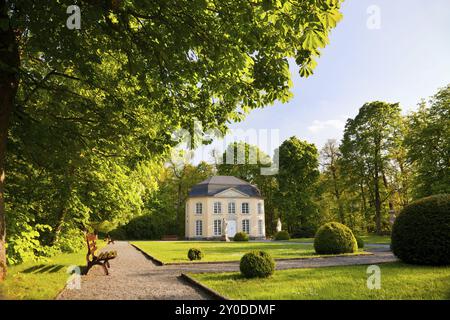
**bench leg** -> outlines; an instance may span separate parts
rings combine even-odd
[[[93,265],[90,263],[88,263],[86,268],[84,272],[82,273],[85,275],[87,275],[89,271]]]
[[[106,262],[101,264],[105,273],[105,275],[109,275],[108,268],[107,270]]]

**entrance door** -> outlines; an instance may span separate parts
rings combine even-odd
[[[236,233],[236,221],[234,220],[230,220],[226,222],[228,223],[227,227],[227,236],[230,237],[234,237],[234,236]]]

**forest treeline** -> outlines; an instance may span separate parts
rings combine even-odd
[[[411,201],[428,195],[450,192],[450,85],[438,91],[428,102],[421,101],[417,110],[403,116],[399,105],[382,102],[365,103],[354,118],[347,120],[342,141],[331,139],[320,150],[313,144],[293,136],[282,143],[274,153],[278,155],[279,171],[277,175],[260,175],[260,168],[271,165],[271,158],[256,147],[243,142],[231,143],[222,156],[222,164],[175,164],[170,161],[169,151],[152,160],[135,158],[90,154],[83,155],[76,152],[76,146],[66,143],[72,139],[58,140],[36,122],[30,122],[30,130],[23,137],[21,131],[12,131],[8,163],[15,163],[9,169],[7,193],[8,215],[8,260],[11,264],[58,253],[77,250],[83,246],[83,232],[87,230],[111,234],[117,238],[140,239],[158,239],[165,234],[184,234],[184,204],[190,187],[212,175],[233,175],[257,185],[265,198],[266,230],[268,235],[274,234],[277,218],[281,217],[284,226],[294,237],[312,236],[319,225],[329,221],[341,221],[358,233],[375,232],[381,234],[390,232],[390,217]],[[245,150],[245,163],[238,162],[238,153]],[[233,165],[226,161],[228,153],[234,154]],[[252,155],[257,155],[257,163],[249,161]],[[47,152],[35,153],[45,145]],[[39,142],[32,139],[37,135],[41,137]],[[48,140],[42,140],[48,134]]]

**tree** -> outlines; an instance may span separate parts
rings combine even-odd
[[[175,219],[177,227],[177,232],[179,236],[184,236],[185,232],[185,204],[190,189],[196,184],[212,176],[213,168],[214,167],[204,162],[202,162],[195,166],[188,164],[177,165],[172,162],[171,161],[166,168],[166,172],[160,181],[160,188],[158,193],[156,196],[159,201],[165,203],[159,208],[171,212],[175,212]],[[152,207],[151,202],[146,207],[151,208]]]
[[[4,183],[7,139],[10,117],[34,119],[33,98],[45,91],[53,102],[58,101],[63,108],[58,116],[61,130],[66,130],[65,124],[77,122],[90,123],[90,139],[97,142],[94,149],[97,153],[110,154],[116,143],[126,145],[127,140],[146,139],[148,143],[139,144],[139,149],[125,150],[128,155],[153,156],[173,144],[170,134],[178,127],[188,128],[193,117],[202,121],[205,129],[213,127],[224,128],[227,120],[238,120],[251,109],[264,106],[277,100],[284,101],[290,98],[290,77],[287,58],[294,57],[303,77],[310,75],[315,66],[319,50],[327,44],[329,32],[341,18],[339,10],[341,0],[311,1],[186,1],[182,0],[160,1],[79,1],[82,7],[81,30],[73,30],[66,27],[66,9],[74,1],[52,1],[0,0],[0,98],[0,279],[4,278],[6,272],[5,253],[5,238]],[[84,136],[73,136],[82,142]],[[151,130],[145,129],[150,122]]]
[[[343,187],[343,180],[341,176],[341,171],[340,162],[341,154],[337,142],[333,139],[329,139],[325,144],[320,153],[321,166],[323,167],[323,172],[322,172],[324,184],[325,184],[326,190],[330,190],[337,207],[337,216],[340,223],[345,224],[345,216],[343,203],[342,199]]]
[[[398,104],[391,104],[378,101],[364,104],[360,109],[357,116],[353,119],[348,119],[345,129],[343,140],[341,145],[342,159],[344,174],[349,177],[348,181],[351,187],[357,185],[358,180],[361,190],[361,196],[365,208],[368,194],[370,200],[369,203],[373,205],[375,218],[376,232],[380,234],[382,231],[382,224],[383,204],[387,201],[389,204],[389,209],[393,211],[392,194],[387,177],[387,173],[388,169],[391,165],[391,156],[394,150],[398,148],[398,135],[400,134],[401,120],[400,109]]]
[[[229,175],[234,176],[256,185],[264,198],[264,209],[266,225],[266,234],[274,234],[277,218],[277,209],[275,203],[275,197],[278,187],[275,175],[261,175],[261,168],[266,167],[270,167],[272,162],[271,158],[256,146],[243,142],[233,142],[228,145],[226,150],[222,155],[222,159],[221,163],[217,165],[217,173],[221,175]]]
[[[450,88],[450,84],[438,91],[432,98],[428,106],[423,102],[421,103],[418,111],[411,114],[408,118],[408,133],[405,139],[405,143],[407,147],[407,157],[409,161],[413,166],[416,172],[414,180],[414,195],[416,199],[427,196],[442,193],[450,193]]]
[[[280,211],[280,214],[287,225],[290,232],[295,232],[300,227],[306,226],[317,213],[317,209],[313,201],[315,193],[315,185],[319,176],[319,172],[318,168],[319,164],[319,157],[317,149],[314,144],[310,144],[293,136],[281,144],[277,151],[279,154],[279,171],[277,178],[279,188],[279,192],[277,196],[277,205]]]

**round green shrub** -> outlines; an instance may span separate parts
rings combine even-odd
[[[450,194],[441,194],[420,199],[410,204],[403,209],[395,220],[392,230],[391,241],[391,248],[393,252],[398,258],[407,263],[430,265],[450,265]]]
[[[290,236],[288,232],[283,230],[278,232],[275,235],[274,239],[277,240],[289,240],[290,238]]]
[[[360,249],[364,248],[364,240],[359,236],[355,236],[355,240],[356,238],[358,248]]]
[[[357,251],[358,247],[357,242],[351,230],[346,226],[340,223],[336,222],[330,222],[321,226],[317,232],[315,236],[314,243],[314,248],[317,254],[331,254],[352,253]]]
[[[234,241],[249,241],[249,237],[247,233],[243,232],[238,232],[234,235],[233,240]]]
[[[189,260],[193,261],[194,260],[201,260],[204,256],[203,252],[200,249],[196,248],[190,248],[188,252],[188,256]]]
[[[268,277],[274,273],[275,267],[275,262],[273,258],[267,252],[261,251],[252,251],[247,253],[241,258],[240,263],[240,270],[243,276],[247,278],[253,278],[257,277],[260,278],[264,278]]]

